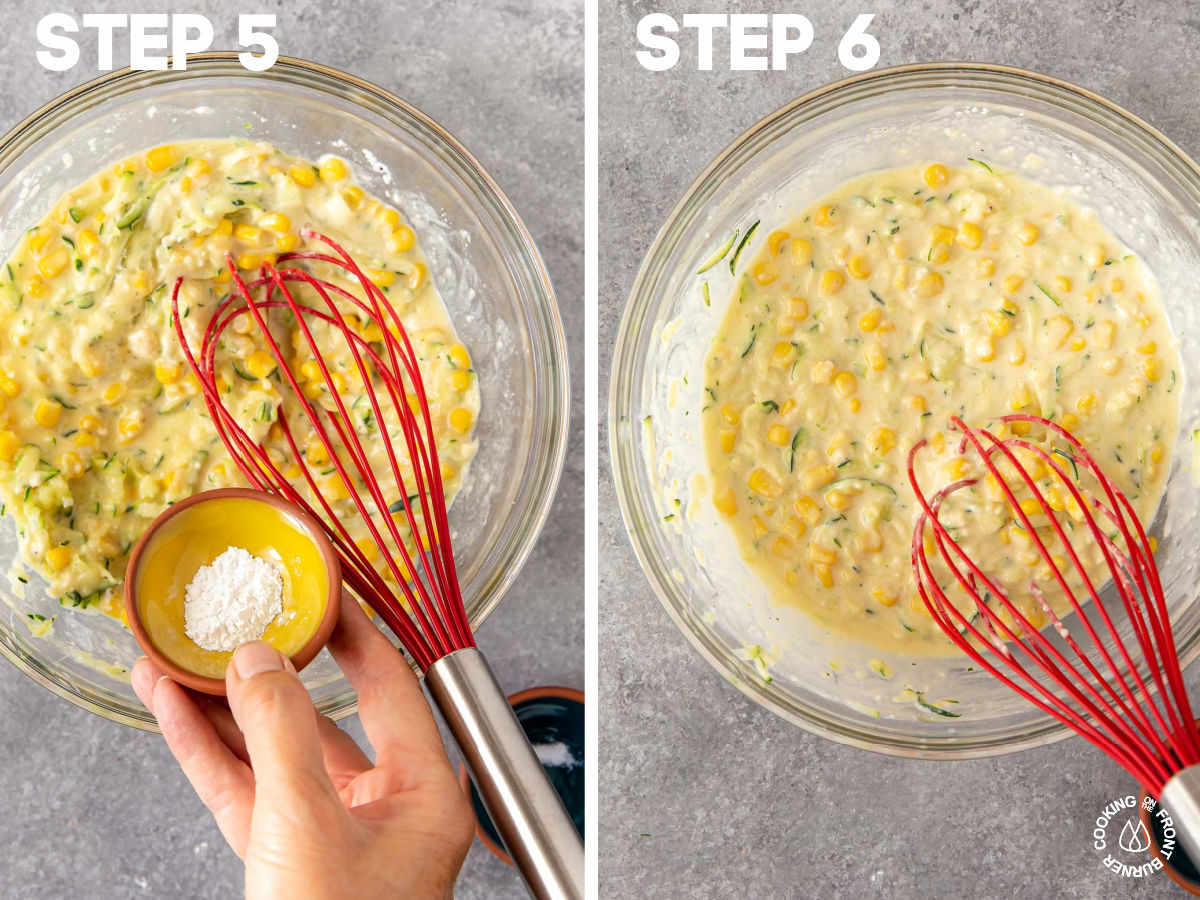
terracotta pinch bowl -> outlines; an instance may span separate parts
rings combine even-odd
[[[223,488],[195,494],[167,508],[147,528],[133,549],[126,571],[124,586],[124,606],[129,625],[141,649],[158,670],[185,687],[207,694],[222,696],[226,694],[226,680],[197,673],[170,659],[154,642],[142,618],[139,606],[142,566],[150,543],[166,523],[198,505],[224,499],[245,499],[270,505],[280,514],[285,525],[289,525],[311,542],[324,561],[328,580],[324,612],[313,633],[298,651],[288,657],[298,673],[313,660],[328,641],[338,618],[341,598],[341,576],[339,558],[323,527],[312,517],[295,505],[277,496],[246,488]]]

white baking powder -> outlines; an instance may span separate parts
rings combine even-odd
[[[231,546],[207,565],[200,568],[185,589],[185,633],[201,648],[212,651],[231,652],[244,643],[260,639],[267,628],[282,612],[282,577],[273,565],[241,548]]]

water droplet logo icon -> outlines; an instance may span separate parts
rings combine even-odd
[[[1140,853],[1149,849],[1151,845],[1150,837],[1144,824],[1136,818],[1131,818],[1126,821],[1119,839],[1119,845],[1122,850],[1132,853]]]

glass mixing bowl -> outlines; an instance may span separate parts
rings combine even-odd
[[[1172,143],[1146,124],[1092,93],[1044,76],[992,65],[915,65],[857,76],[811,93],[756,124],[713,162],[676,206],[643,262],[622,320],[615,349],[609,413],[611,461],[625,523],[642,566],[672,619],[700,653],[734,685],[767,708],[813,733],[863,748],[904,756],[949,757],[985,756],[1044,744],[1069,735],[1066,729],[964,659],[904,659],[820,633],[801,612],[771,604],[712,506],[705,484],[699,413],[704,401],[703,357],[733,291],[734,281],[724,264],[697,276],[697,270],[732,231],[762,220],[742,258],[750,258],[768,234],[835,186],[862,173],[935,159],[957,164],[979,157],[1066,192],[1075,203],[1094,208],[1111,231],[1144,260],[1158,280],[1183,359],[1181,431],[1165,497],[1152,526],[1161,543],[1157,554],[1184,664],[1200,652],[1200,533],[1194,520],[1200,497],[1190,434],[1200,419],[1200,394],[1196,386],[1200,341],[1193,296],[1200,265],[1200,171]],[[959,719],[939,718],[919,709],[905,689],[924,690],[930,699],[955,699]],[[871,659],[882,659],[896,673],[887,682],[871,671]],[[761,676],[753,645],[768,663],[770,682]],[[711,307],[700,292],[703,279],[710,284]]]
[[[422,113],[375,86],[336,70],[304,61],[281,59],[271,70],[257,75],[244,70],[233,53],[208,53],[189,59],[187,72],[116,72],[73,90],[28,117],[0,140],[0,247],[7,257],[23,229],[40,220],[62,193],[106,165],[155,144],[192,138],[241,136],[266,140],[309,159],[333,152],[351,162],[362,187],[397,207],[414,227],[430,262],[431,273],[463,342],[471,349],[483,401],[477,428],[480,450],[450,515],[463,595],[472,626],[478,627],[507,591],[533,546],[553,498],[565,454],[569,396],[565,341],[549,279],[532,239],[500,189],[455,139]],[[156,725],[129,686],[128,670],[140,654],[131,633],[109,618],[61,608],[44,594],[44,581],[18,569],[15,529],[0,524],[0,556],[16,566],[0,608],[0,652],[47,689],[105,718],[151,730]],[[356,697],[326,652],[302,673],[320,711],[337,719],[355,712]],[[57,617],[48,635],[27,615],[31,613]]]

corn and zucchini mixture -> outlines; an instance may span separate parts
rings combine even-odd
[[[952,414],[979,425],[1015,410],[1051,418],[1080,438],[1148,522],[1162,495],[1177,429],[1181,371],[1178,351],[1152,277],[1094,217],[1057,193],[976,160],[873,173],[845,184],[779,230],[770,231],[738,269],[738,284],[705,361],[704,437],[716,511],[728,520],[745,556],[779,598],[803,608],[829,629],[886,649],[938,654],[952,650],[917,596],[910,572],[910,546],[917,506],[904,468],[909,447],[926,438],[931,448],[919,456],[918,476],[927,490],[980,473],[947,426]],[[982,569],[1021,579],[1049,577],[994,487],[982,482],[956,520]]]
[[[282,253],[307,247],[300,230],[307,226],[338,240],[365,269],[399,313],[420,357],[449,501],[458,490],[477,445],[472,436],[480,402],[469,352],[457,339],[410,227],[399,214],[356,186],[346,162],[333,156],[314,164],[257,141],[219,140],[161,146],[115,164],[63,196],[44,220],[27,231],[0,273],[0,417],[0,490],[5,512],[16,522],[23,561],[48,580],[50,590],[67,607],[92,607],[120,617],[120,586],[130,550],[149,522],[172,503],[202,490],[245,483],[219,439],[170,325],[171,289],[182,275],[180,307],[188,340],[196,348],[214,307],[231,288],[225,254],[232,253],[245,279]],[[305,484],[276,424],[283,378],[245,315],[227,332],[217,382],[228,406],[297,485]],[[357,372],[340,336],[327,356],[336,388],[363,419],[356,424],[375,470],[386,471],[384,451]],[[319,445],[309,441],[306,462],[323,476],[322,492],[345,506],[344,520],[370,559],[379,555],[350,506],[348,488],[336,475]],[[328,389],[293,321],[271,323],[309,397],[318,399]],[[382,340],[381,324],[356,318],[356,327],[367,340]]]

